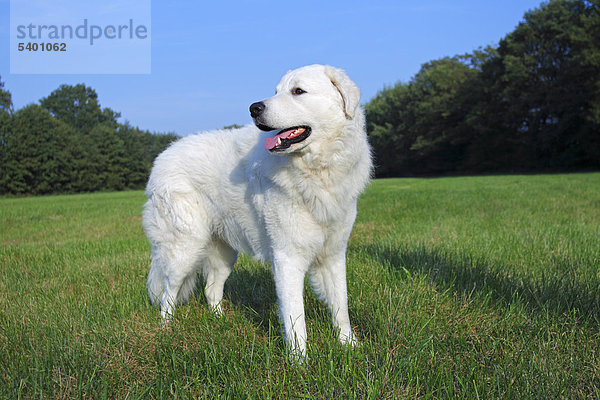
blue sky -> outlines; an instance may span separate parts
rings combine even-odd
[[[305,1],[213,1],[191,0],[151,1],[151,74],[61,75],[10,74],[9,51],[9,0],[0,0],[0,73],[6,89],[12,93],[14,105],[17,109],[45,97],[62,84],[84,83],[97,91],[102,106],[122,113],[121,122],[128,121],[135,126],[157,132],[174,132],[182,135],[229,125],[251,123],[248,107],[251,103],[272,95],[276,84],[283,73],[299,66],[316,63],[335,65],[344,69],[362,90],[362,103],[366,102],[385,86],[409,80],[426,61],[469,52],[481,46],[494,45],[520,22],[525,12],[541,5],[540,0],[489,0]]]

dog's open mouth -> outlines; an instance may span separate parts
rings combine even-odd
[[[311,132],[311,128],[307,126],[296,126],[298,127],[287,128],[282,130],[273,137],[267,138],[264,144],[265,148],[271,152],[282,151],[288,148],[293,144],[298,143],[303,141],[309,137]]]

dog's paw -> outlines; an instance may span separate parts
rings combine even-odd
[[[209,308],[214,315],[218,317],[223,317],[225,314],[221,303],[218,303],[214,305],[209,305]]]
[[[306,351],[302,351],[298,349],[293,349],[289,351],[289,359],[291,364],[296,365],[307,365],[308,363],[308,356]]]
[[[351,330],[349,333],[340,333],[339,337],[339,341],[345,346],[348,346],[352,348],[357,348],[361,346],[360,342],[356,336]]]

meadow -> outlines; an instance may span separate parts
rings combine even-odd
[[[0,399],[56,398],[161,399],[165,398],[338,399],[392,399],[419,398],[510,399],[600,398],[600,173],[581,174],[374,180],[359,201],[359,212],[348,249],[349,306],[354,328],[363,345],[351,350],[337,343],[327,310],[309,290],[305,291],[310,358],[304,366],[289,363],[280,332],[275,294],[269,268],[242,255],[226,285],[223,319],[210,314],[200,290],[188,305],[178,308],[172,326],[160,327],[158,310],[146,299],[145,279],[149,264],[149,246],[142,231],[140,213],[145,197],[140,191],[0,199]]]

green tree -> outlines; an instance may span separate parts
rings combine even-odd
[[[382,90],[366,107],[369,134],[376,154],[376,173],[380,176],[422,174],[594,168],[600,168],[600,4],[596,1],[574,0],[552,0],[525,14],[523,21],[494,48],[481,49],[464,56],[446,58],[426,63],[410,82]]]
[[[8,193],[8,185],[10,180],[9,171],[11,167],[9,161],[9,143],[11,143],[13,134],[12,129],[12,114],[13,110],[11,93],[4,89],[4,84],[0,79],[0,194],[4,193]]]
[[[476,85],[473,84],[479,71],[468,62],[469,58],[456,56],[426,63],[414,78],[410,84],[415,120],[412,127],[414,139],[410,147],[416,167],[426,173],[438,173],[456,170],[462,164],[464,156],[464,144],[470,140],[472,133],[465,121],[468,113],[472,105],[471,101],[475,93]]]
[[[75,175],[72,181],[75,191],[89,192],[107,190],[121,190],[126,188],[126,177],[127,173],[126,164],[126,154],[123,141],[112,127],[106,124],[96,124],[87,136],[80,137],[81,143],[81,155],[76,158],[75,162],[77,166]]]
[[[369,139],[374,149],[376,174],[380,177],[403,175],[408,175],[412,173],[410,166],[411,157],[410,150],[413,140],[411,129],[415,117],[411,110],[411,92],[408,84],[398,83],[393,87],[385,88],[376,95],[365,107]]]
[[[4,162],[4,178],[0,184],[0,192],[21,194],[23,193],[42,194],[65,191],[69,183],[71,169],[70,163],[73,134],[72,128],[65,124],[53,118],[48,112],[37,105],[30,105],[16,112],[11,125],[11,134],[6,143],[7,150]]]
[[[474,62],[480,60],[474,55],[440,59],[424,64],[416,76],[407,84],[399,84],[392,88],[385,88],[366,106],[369,136],[375,150],[377,172],[378,176],[425,174],[453,171],[463,163],[464,151],[472,134],[470,127],[466,122],[467,116],[481,87],[477,83],[480,63]]]
[[[532,162],[525,167],[538,168],[557,168],[599,165],[598,121],[600,98],[600,16],[597,2],[562,0],[553,0],[525,14],[524,21],[500,42],[493,83],[504,110],[503,116],[505,129],[513,133],[515,142],[529,150],[528,157]]]
[[[0,179],[0,194],[38,194],[68,192],[88,192],[102,190],[121,190],[127,188],[142,188],[146,183],[154,158],[179,136],[172,134],[155,134],[116,122],[120,115],[108,108],[100,108],[96,91],[82,84],[73,86],[63,85],[40,101],[40,105],[31,105],[13,113],[10,93],[4,90],[0,80]]]
[[[75,128],[80,132],[84,133],[88,133],[99,123],[105,124],[116,129],[118,119],[121,115],[108,108],[101,109],[95,90],[82,84],[78,84],[74,86],[68,85],[62,85],[48,96],[39,101],[41,106],[47,110],[56,118]]]
[[[117,134],[123,142],[125,154],[123,167],[125,171],[125,187],[132,189],[137,188],[141,188],[145,185],[148,178],[151,165],[147,161],[147,145],[148,140],[145,132],[136,127],[132,127],[129,123],[125,123],[118,126]]]
[[[10,113],[14,112],[13,111],[12,97],[10,92],[4,89],[5,84],[1,80],[1,76],[0,79],[0,110]]]

